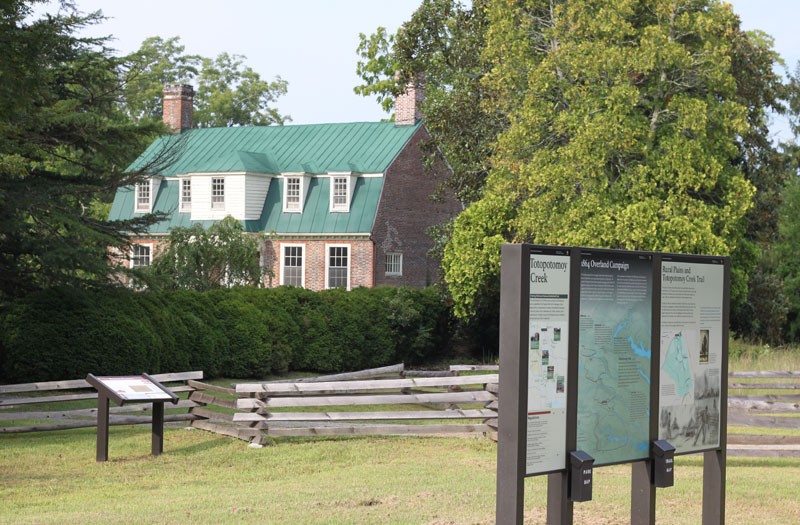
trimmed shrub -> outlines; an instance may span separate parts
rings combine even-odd
[[[403,361],[412,364],[441,359],[449,344],[450,311],[433,289],[378,288],[316,292],[288,287],[271,289],[237,288],[204,292],[184,291],[135,292],[122,288],[85,290],[62,288],[40,291],[12,304],[2,313],[0,341],[0,380],[8,382],[30,382],[84,377],[88,373],[111,375],[203,370],[207,377],[244,377],[257,378],[294,369],[325,373],[376,367]]]

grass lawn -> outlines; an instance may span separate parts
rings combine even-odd
[[[411,524],[492,524],[495,512],[496,443],[484,438],[402,437],[315,439],[278,439],[274,445],[259,449],[249,448],[246,443],[201,431],[170,427],[165,431],[164,455],[150,457],[150,427],[111,427],[109,457],[107,463],[95,463],[96,429],[0,435],[0,524],[132,523]],[[800,459],[728,458],[726,524],[800,524]],[[630,465],[595,468],[593,502],[575,504],[575,524],[629,524]],[[657,492],[657,524],[700,524],[702,496],[702,457],[684,455],[676,460],[676,486]],[[545,523],[546,478],[536,477],[526,480],[526,523]],[[799,369],[800,351],[772,357],[759,365],[731,363],[731,369]]]
[[[149,457],[150,439],[148,427],[112,427],[108,463],[94,462],[95,430],[87,429],[0,437],[0,524],[120,523],[453,524],[494,523],[496,444],[481,438],[352,438],[278,441],[276,445],[254,450],[241,441],[219,437],[199,430],[166,429],[164,455]],[[800,503],[796,492],[800,482],[800,460],[732,458],[728,461],[727,524],[800,524]],[[594,501],[575,505],[575,524],[629,524],[630,466],[616,466],[595,469]],[[658,524],[698,524],[701,514],[702,460],[698,457],[680,457],[677,462],[675,487],[658,490]],[[537,477],[526,480],[526,523],[545,523],[545,479]]]

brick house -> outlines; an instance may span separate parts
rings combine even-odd
[[[429,227],[446,222],[462,209],[453,196],[431,199],[450,168],[439,158],[432,171],[425,169],[420,146],[428,136],[417,109],[423,91],[411,87],[397,99],[396,122],[349,123],[192,129],[192,86],[166,86],[164,92],[164,121],[176,134],[158,138],[129,168],[135,170],[152,165],[160,155],[169,159],[147,182],[117,190],[109,219],[127,219],[153,211],[165,212],[169,218],[150,227],[148,234],[135,238],[128,264],[132,266],[149,265],[172,228],[200,223],[207,227],[229,215],[240,221],[246,231],[268,234],[262,248],[262,263],[274,276],[264,284],[300,286],[314,290],[386,285],[425,286],[439,279],[438,263],[427,254],[434,244],[427,232]]]

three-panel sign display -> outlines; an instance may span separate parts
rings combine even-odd
[[[576,395],[575,448],[593,457],[597,466],[648,459],[652,442],[657,439],[667,440],[679,454],[714,449],[720,444],[720,400],[723,353],[723,310],[726,258],[526,245],[529,249],[523,263],[528,265],[529,292],[521,307],[528,312],[527,340],[520,363],[527,363],[527,391],[522,393],[526,409],[525,471],[527,476],[567,469],[568,394]],[[654,421],[657,417],[657,435],[653,435]],[[578,383],[570,388],[570,376]]]

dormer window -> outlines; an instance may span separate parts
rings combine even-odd
[[[339,212],[349,212],[349,195],[350,197],[349,184],[350,178],[345,176],[332,176],[331,197],[331,210]]]
[[[214,177],[212,180],[211,205],[211,210],[225,210],[225,179],[222,177]]]
[[[136,183],[136,190],[135,194],[136,202],[136,212],[145,213],[149,213],[151,210],[151,180],[146,180],[148,181]]]
[[[286,177],[286,184],[284,212],[301,212],[301,196],[302,194],[301,177]]]
[[[185,178],[181,180],[181,191],[180,212],[190,212],[192,200],[191,199],[191,178]]]
[[[329,211],[333,213],[338,212],[350,212],[352,198],[354,191],[354,187],[357,177],[352,172],[340,172],[336,173],[330,173],[330,201]]]

